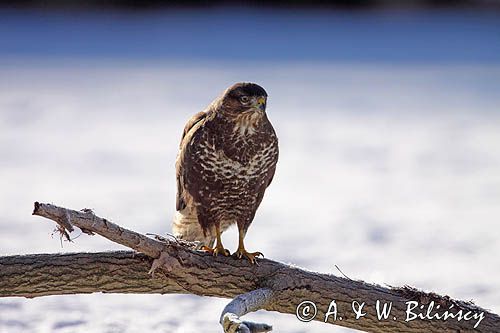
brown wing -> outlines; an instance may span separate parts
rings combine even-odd
[[[271,183],[274,177],[276,169],[276,165],[278,161],[279,149],[278,143],[278,139],[277,137],[274,129],[270,122],[268,121],[269,126],[269,130],[273,139],[275,145],[278,153],[275,158],[272,166],[268,172],[266,176],[267,180],[265,187],[261,190],[264,192]],[[262,198],[259,200],[262,200],[263,194],[262,192],[262,195],[258,195]]]
[[[177,158],[176,165],[176,175],[177,189],[176,206],[176,210],[179,211],[186,207],[186,203],[184,197],[185,186],[183,177],[184,171],[184,156],[187,146],[192,138],[194,133],[200,128],[207,116],[207,112],[199,112],[190,119],[185,126],[181,140],[180,145],[180,150]]]
[[[268,124],[268,129],[270,133],[270,137],[272,138],[273,142],[275,145],[277,153],[272,163],[272,165],[265,176],[266,178],[264,183],[258,190],[258,194],[256,202],[256,209],[260,206],[260,202],[261,204],[265,192],[267,188],[271,183],[274,177],[279,153],[278,139],[274,130],[274,129],[269,121]]]
[[[256,203],[256,209],[259,207],[262,200],[265,192],[267,188],[271,183],[274,177],[274,176],[276,168],[277,157],[276,159],[273,166],[272,167],[268,172],[266,176],[266,181],[263,186],[259,189],[257,198]]]

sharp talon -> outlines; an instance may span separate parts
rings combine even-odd
[[[212,253],[214,252],[214,249],[206,246],[204,245],[202,246],[201,246],[200,250],[203,251],[209,252]]]
[[[250,263],[255,264],[257,264],[256,258],[259,256],[265,257],[264,256],[261,252],[254,252],[252,253],[248,252],[244,249],[239,249],[233,254],[236,255],[238,259],[240,259],[244,257],[250,261]]]
[[[216,256],[219,254],[221,254],[225,256],[229,256],[230,254],[230,252],[226,249],[225,249],[221,246],[216,246],[215,248],[211,248],[204,245],[199,249],[210,253],[214,256]]]

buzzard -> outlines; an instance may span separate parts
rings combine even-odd
[[[231,224],[236,224],[239,232],[239,244],[234,256],[247,258],[251,263],[255,263],[256,257],[263,254],[259,252],[248,252],[244,245],[244,239],[248,229],[263,198],[266,189],[273,179],[278,158],[278,139],[266,113],[267,92],[260,86],[253,83],[236,83],[210,104],[205,111],[196,114],[187,123],[184,130],[176,163],[176,176],[177,184],[176,213],[173,223],[174,236],[190,241],[200,241],[203,245],[203,249],[215,255],[219,254],[230,256],[229,251],[224,248],[221,241],[221,235]]]

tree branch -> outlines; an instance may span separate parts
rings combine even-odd
[[[177,284],[175,280],[162,275],[152,279],[148,272],[153,259],[145,255],[131,251],[114,251],[112,252],[53,254],[38,254],[7,256],[0,257],[0,297],[26,297],[31,298],[52,295],[77,294],[85,294],[98,292],[109,293],[142,293],[146,294],[187,293],[184,289]]]
[[[432,293],[424,293],[408,287],[398,288],[389,288],[343,278],[328,274],[320,274],[266,259],[259,260],[259,265],[252,265],[245,261],[223,256],[213,257],[207,253],[196,251],[191,243],[173,241],[161,242],[126,229],[96,216],[90,210],[76,211],[37,202],[33,214],[49,218],[57,222],[63,232],[75,226],[88,232],[95,233],[141,252],[146,255],[124,252],[39,255],[0,257],[0,296],[16,296],[33,297],[58,294],[99,292],[140,293],[189,293],[198,295],[235,298],[225,309],[221,317],[221,324],[228,322],[224,332],[231,332],[236,322],[243,331],[243,324],[252,329],[238,318],[246,313],[260,309],[291,314],[328,323],[371,332],[469,332],[478,323],[475,332],[500,332],[500,317],[469,302],[459,301]],[[380,320],[377,316],[377,300],[381,309],[384,304],[392,305],[389,318]],[[410,310],[410,314],[420,314],[425,318],[426,310],[433,306],[430,312],[432,319],[417,319],[406,321],[413,301],[419,306]],[[356,320],[356,305],[364,302],[363,315]],[[444,314],[445,310],[454,315],[446,320],[437,318],[434,314]],[[155,277],[151,278],[147,273],[150,266]]]
[[[272,330],[272,326],[261,323],[256,323],[245,321],[241,321],[239,317],[251,312],[264,308],[266,304],[272,300],[272,290],[265,288],[261,288],[238,296],[231,301],[224,309],[221,315],[220,322],[223,327],[225,332],[232,333],[240,332],[243,333],[252,333],[267,332]]]

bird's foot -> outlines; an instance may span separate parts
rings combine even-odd
[[[202,251],[205,251],[210,253],[214,256],[216,256],[219,254],[221,254],[225,256],[230,256],[230,252],[221,245],[217,245],[217,246],[213,248],[203,245],[201,248]]]
[[[250,261],[250,263],[255,264],[256,264],[256,258],[259,256],[265,257],[264,256],[261,252],[248,252],[243,248],[238,248],[238,250],[232,255],[234,255],[239,259],[243,258],[244,257]]]

